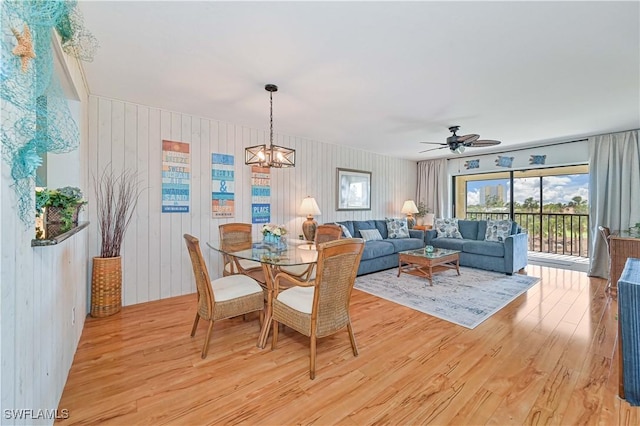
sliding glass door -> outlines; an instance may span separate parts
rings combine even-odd
[[[459,176],[454,178],[455,198],[454,210],[458,218],[479,219],[491,219],[511,218],[529,233],[529,249],[533,251],[588,257],[589,253],[588,232],[588,165],[581,165],[522,171],[515,171]]]

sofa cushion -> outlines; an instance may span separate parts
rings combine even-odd
[[[365,241],[370,241],[381,240],[383,239],[380,233],[377,229],[360,229],[360,233],[362,237]]]
[[[380,234],[384,240],[385,239],[389,238],[388,235],[387,224],[386,220],[373,220],[374,224],[376,228],[380,233]]]
[[[458,228],[461,235],[463,239],[476,240],[478,235],[478,221],[468,220],[458,220]],[[481,240],[484,240],[484,234],[483,237]]]
[[[365,244],[361,260],[366,260],[392,254],[395,252],[393,244],[390,243],[389,240],[376,240],[372,241],[367,241]]]
[[[513,224],[511,220],[496,220],[488,219],[487,224],[485,236],[484,240],[487,241],[499,242],[503,242],[512,233]]]
[[[486,232],[486,228],[487,224],[486,220],[479,220],[478,223],[478,232],[477,236],[474,240],[480,241],[484,241]]]
[[[439,237],[431,240],[431,244],[435,247],[463,251],[463,245],[469,240],[463,240],[463,239]]]
[[[337,222],[334,223],[342,228],[342,236],[345,238],[353,238],[351,233],[349,229],[344,225]]]
[[[497,257],[504,257],[505,251],[504,243],[498,242],[483,241],[467,240],[463,246],[463,252],[468,253]]]
[[[354,232],[352,232],[353,237],[358,238],[362,238],[362,236],[360,232],[361,229],[376,229],[375,223],[372,219],[371,221],[353,221],[353,228]]]
[[[388,238],[390,239],[384,240],[390,243],[394,246],[394,251],[397,252],[408,250],[420,249],[424,247],[424,243],[423,239],[415,238],[408,238],[394,239]]]
[[[436,218],[434,224],[434,228],[436,229],[438,238],[444,237],[447,238],[455,238],[462,239],[462,236],[459,231],[458,226],[458,218]]]
[[[387,218],[386,221],[388,236],[389,239],[409,238],[409,231],[406,218]]]
[[[355,237],[359,238],[361,236],[356,236],[355,233],[354,226],[354,222],[352,221],[343,221],[339,222],[334,222],[342,226],[345,226],[349,232],[351,236],[352,237],[347,237],[343,229],[343,232],[345,238],[350,238]]]

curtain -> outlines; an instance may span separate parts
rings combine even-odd
[[[625,132],[589,137],[590,172],[589,177],[590,226],[591,250],[589,276],[608,277],[608,255],[606,243],[600,236],[597,226],[605,226],[610,228],[612,232],[623,229],[627,229],[636,223],[640,222],[640,206],[638,202],[640,198],[640,146],[638,138],[638,130]]]
[[[429,212],[434,213],[434,217],[450,217],[449,210],[449,186],[447,168],[448,164],[446,159],[440,159],[438,160],[428,160],[417,162],[418,174],[416,200],[424,202]]]

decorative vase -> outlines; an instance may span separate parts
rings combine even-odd
[[[97,257],[93,257],[93,264],[91,286],[91,306],[90,313],[92,317],[104,317],[112,315],[120,311],[122,306],[121,296],[122,290],[122,271],[121,256],[109,258]]]
[[[287,248],[286,242],[283,237],[270,233],[266,233],[263,238],[263,242],[271,247],[276,250],[283,250]]]

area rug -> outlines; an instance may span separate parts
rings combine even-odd
[[[474,328],[522,294],[539,281],[537,277],[515,274],[511,276],[501,273],[461,267],[459,277],[454,269],[435,274],[432,287],[426,279],[403,273],[397,278],[397,268],[357,277],[354,288],[413,309],[465,327],[470,329]]]

